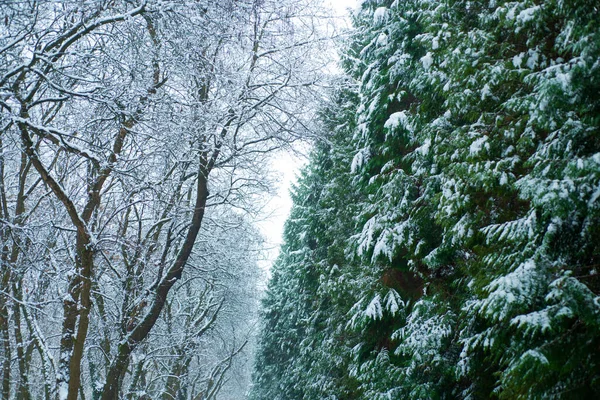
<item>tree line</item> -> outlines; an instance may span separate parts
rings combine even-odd
[[[321,129],[327,139],[317,144],[292,193],[294,204],[285,229],[285,240],[271,276],[262,311],[263,320],[251,399],[579,399],[600,397],[600,24],[600,6],[594,1],[365,0],[353,15],[353,27],[341,53],[344,73],[330,103],[321,109]]]
[[[322,76],[318,12],[304,1],[190,1],[150,0],[44,1],[0,1],[0,353],[1,399],[214,399],[220,393],[231,398],[241,397],[248,379],[248,345],[255,322],[256,288],[262,278],[257,266],[263,242],[253,223],[271,189],[268,161],[269,153],[314,134],[312,122]]]

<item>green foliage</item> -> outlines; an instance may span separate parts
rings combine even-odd
[[[345,327],[348,309],[352,304],[352,292],[358,291],[349,284],[349,279],[354,273],[353,267],[346,262],[347,233],[352,229],[356,195],[350,190],[352,177],[347,166],[352,151],[349,133],[354,127],[349,113],[354,109],[355,95],[349,91],[338,93],[335,109],[323,111],[324,124],[331,133],[328,137],[328,143],[317,144],[307,166],[292,191],[293,206],[284,230],[284,242],[280,256],[272,270],[272,275],[263,305],[263,325],[254,387],[250,398],[263,399],[356,399],[357,383],[346,373],[350,359],[353,338],[346,336]]]
[[[600,397],[600,100],[600,12],[595,1],[530,0],[512,1],[415,0],[393,1],[365,1],[354,17],[355,28],[342,64],[358,89],[324,111],[332,137],[329,145],[318,145],[296,192],[295,204],[286,234],[286,245],[270,286],[260,357],[276,347],[293,343],[292,370],[280,363],[277,377],[294,380],[302,394],[269,393],[255,398],[406,399],[494,398],[516,399]],[[301,337],[293,339],[294,330],[278,331],[286,340],[266,343],[265,336],[280,329],[268,313],[284,309],[270,302],[274,295],[285,297],[305,316],[293,319],[302,329]],[[256,376],[263,376],[273,365],[259,357]],[[299,264],[290,254],[310,254]],[[255,394],[269,383],[258,379]],[[287,288],[290,282],[298,282],[291,292]]]

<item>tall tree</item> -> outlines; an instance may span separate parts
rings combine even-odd
[[[353,272],[337,287],[327,275],[303,284],[304,268],[294,268],[294,259],[280,259],[267,298],[295,299],[285,284],[296,281],[295,291],[311,290],[311,301],[319,307],[299,306],[308,315],[296,321],[308,337],[296,342],[289,365],[304,354],[341,354],[346,341],[333,346],[309,328],[320,314],[347,316],[341,332],[355,344],[350,358],[336,360],[347,368],[346,379],[356,382],[354,397],[368,399],[407,398],[553,398],[594,397],[598,395],[599,289],[597,275],[600,171],[598,163],[599,39],[598,7],[594,2],[480,1],[363,1],[353,18],[355,28],[344,54],[344,69],[358,84],[358,100],[345,121],[350,127],[354,158],[338,159],[332,170],[351,170],[353,176],[337,196],[348,196],[353,204],[310,210],[320,235],[333,235],[344,244],[344,259],[335,268]],[[316,388],[322,398],[351,398],[341,385],[330,393],[308,366],[291,370],[285,378],[300,388]],[[267,302],[265,337],[284,335],[272,321],[282,311],[281,304]],[[340,232],[325,220],[334,212],[347,213],[343,219],[356,222]],[[335,264],[327,256],[318,255],[309,262],[325,272]],[[317,186],[296,201],[298,207],[320,190]],[[269,371],[268,359],[260,356],[256,369]],[[286,243],[295,243],[303,236],[290,230]],[[285,392],[275,390],[269,397],[290,398]],[[259,371],[257,385],[269,386]],[[327,112],[342,114],[341,106]],[[262,344],[272,355],[276,348]]]
[[[237,299],[228,299],[221,285],[232,284],[228,276],[215,272],[229,268],[234,276],[253,275],[237,266],[246,264],[249,269],[257,265],[237,251],[218,261],[213,254],[224,253],[218,242],[232,244],[231,238],[246,232],[246,241],[238,240],[238,246],[256,258],[258,238],[240,212],[251,218],[261,206],[260,196],[270,189],[265,164],[270,152],[310,134],[321,60],[313,51],[323,45],[310,8],[304,2],[251,1],[200,1],[168,2],[158,1],[32,2],[1,3],[0,91],[2,112],[0,167],[2,263],[1,321],[4,356],[18,358],[17,370],[8,362],[3,362],[3,396],[73,399],[88,396],[113,400],[119,398],[124,382],[139,388],[143,379],[129,368],[137,348],[149,352],[178,340],[202,341],[234,307]],[[177,349],[169,379],[159,375],[165,391],[155,389],[151,396],[214,396],[222,387],[234,356],[241,352],[247,335],[241,332],[203,365]],[[184,324],[165,340],[149,341],[156,324],[171,327]],[[214,383],[196,383],[185,370],[192,364]],[[189,309],[176,306],[195,291],[206,292]],[[38,383],[28,375],[36,364],[42,366],[43,379]],[[237,329],[250,329],[234,318],[228,320]],[[151,377],[147,364],[133,362]]]
[[[351,204],[357,196],[352,192],[350,171],[344,167],[352,155],[349,133],[354,125],[347,122],[356,100],[353,90],[345,89],[335,94],[337,106],[322,113],[323,125],[332,132],[326,136],[326,141],[315,144],[308,165],[302,172],[292,191],[293,206],[285,226],[284,241],[280,255],[272,269],[270,282],[263,304],[263,322],[253,388],[251,398],[290,399],[294,398],[319,399],[335,396],[355,398],[356,381],[345,376],[353,343],[351,339],[344,338],[345,312],[339,303],[348,304],[349,299],[339,293],[342,288],[352,291],[344,282],[355,272],[347,263],[344,250],[347,244],[346,232],[353,227]]]

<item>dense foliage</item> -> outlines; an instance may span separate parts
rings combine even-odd
[[[251,398],[258,399],[451,399],[600,398],[600,65],[600,8],[594,0],[561,1],[365,0],[354,16],[354,32],[344,52],[343,66],[351,82],[323,113],[324,129],[330,132],[329,143],[317,145],[294,191],[294,206],[285,231],[285,244],[274,268],[264,304],[263,327]]]

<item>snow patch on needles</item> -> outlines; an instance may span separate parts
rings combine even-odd
[[[385,7],[379,7],[374,11],[373,18],[373,19],[376,24],[380,24],[384,22],[387,18],[387,8]]]
[[[383,317],[383,313],[381,303],[381,299],[378,293],[371,301],[367,307],[365,311],[365,315],[369,318],[375,320],[384,318]]]
[[[413,129],[409,122],[408,117],[404,111],[399,111],[401,112],[396,112],[390,115],[384,125],[384,129],[393,130],[397,128],[397,127],[401,127],[412,133]]]
[[[433,63],[433,59],[432,54],[433,53],[429,52],[424,56],[420,59],[420,60],[425,70],[429,70]]]

